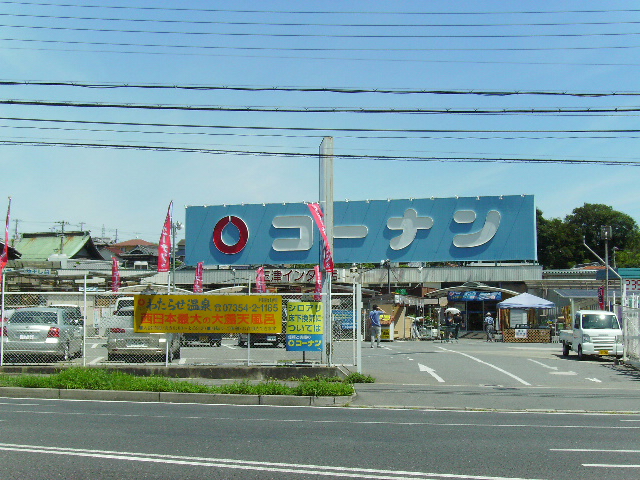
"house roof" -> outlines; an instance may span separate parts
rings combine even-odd
[[[61,254],[65,255],[69,258],[79,257],[99,260],[103,259],[99,252],[93,243],[89,232],[79,231],[65,232],[64,236],[56,232],[30,233],[24,233],[19,241],[16,242],[15,249],[20,251],[22,261],[45,261],[55,254]]]
[[[157,247],[157,244],[140,239],[131,239],[133,240],[128,240],[126,241],[113,244],[111,246],[118,247],[122,247],[143,246],[152,246],[156,245]]]

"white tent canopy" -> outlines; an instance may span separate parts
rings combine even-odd
[[[498,303],[497,305],[499,309],[550,309],[555,307],[555,303],[527,293],[523,293]]]

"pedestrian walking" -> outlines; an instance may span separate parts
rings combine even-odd
[[[495,322],[490,312],[487,312],[483,322],[485,331],[487,336],[486,341],[489,342],[495,341],[493,339],[493,335]]]
[[[371,348],[373,348],[375,342],[378,348],[380,347],[381,329],[381,321],[380,319],[381,315],[385,313],[379,306],[373,304],[373,308],[369,314],[370,323],[371,331]]]

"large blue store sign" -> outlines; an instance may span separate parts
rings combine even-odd
[[[334,203],[334,258],[336,263],[376,263],[387,258],[393,262],[488,261],[536,260],[536,234],[534,197],[525,195],[515,196],[417,199],[405,200],[342,201]],[[318,263],[321,238],[307,205],[303,203],[289,204],[203,206],[191,206],[186,208],[186,263],[193,266],[201,261],[208,265],[242,265]]]

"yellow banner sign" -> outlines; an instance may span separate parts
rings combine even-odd
[[[282,296],[267,295],[135,295],[134,326],[136,332],[167,333],[282,333]]]

